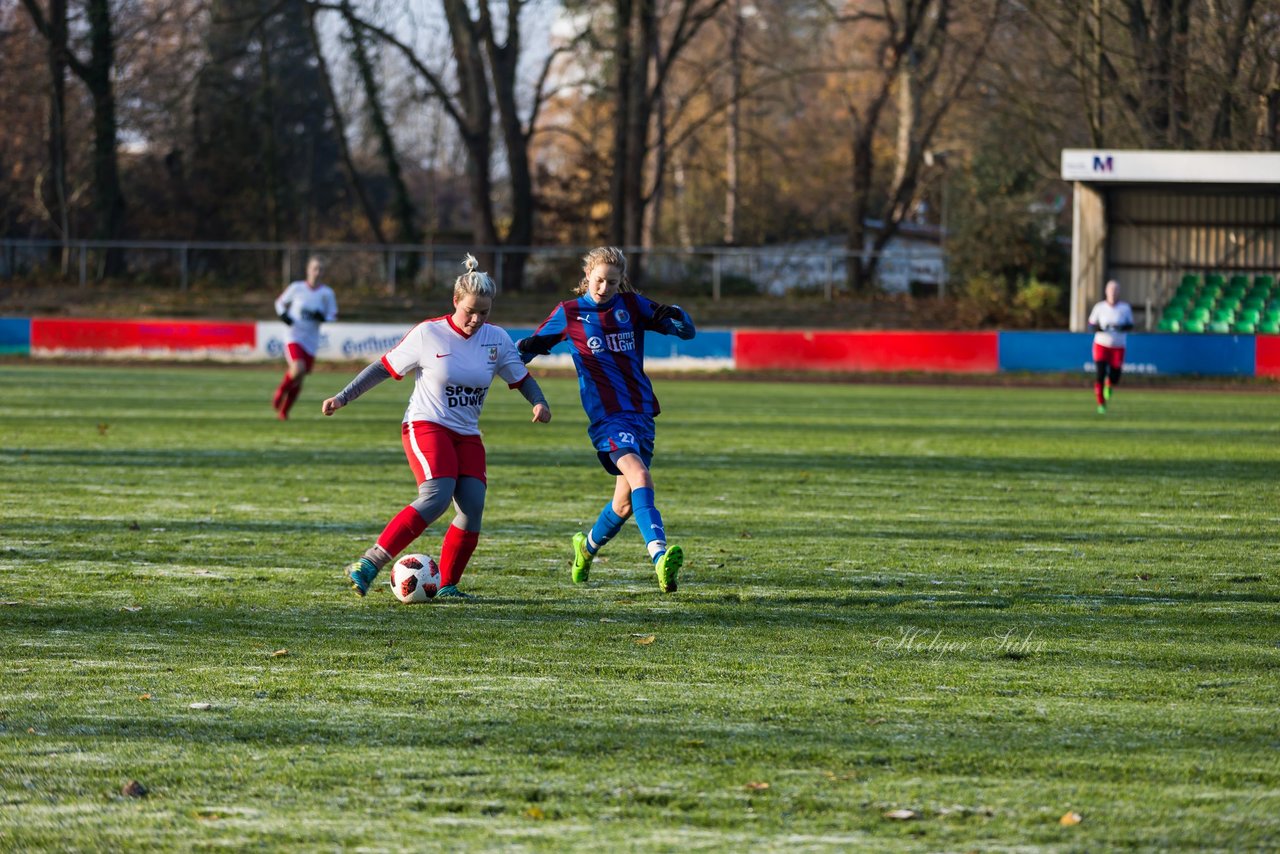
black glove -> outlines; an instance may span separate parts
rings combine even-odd
[[[655,303],[653,311],[653,320],[658,323],[668,320],[679,322],[682,321],[682,314],[681,310],[674,306]]]
[[[521,357],[522,362],[526,364],[536,357],[542,355],[548,355],[556,342],[547,337],[534,335],[516,341],[516,347]]]
[[[287,311],[279,313],[279,319],[285,324],[291,326],[293,322],[292,318]]]
[[[302,313],[304,317],[318,323],[326,321],[324,313],[318,310],[304,310]]]

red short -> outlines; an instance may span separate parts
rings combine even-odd
[[[1125,348],[1119,348],[1109,347],[1094,343],[1092,349],[1093,359],[1095,363],[1104,363],[1115,369],[1120,369],[1123,365]]]
[[[301,363],[306,373],[310,373],[314,366],[315,359],[314,355],[308,352],[300,345],[296,343],[288,343],[286,350],[286,354],[287,360],[291,363]]]
[[[409,464],[419,485],[428,479],[468,476],[486,482],[486,465],[485,450],[481,437],[477,435],[463,435],[435,423],[423,421],[402,424],[402,441]]]

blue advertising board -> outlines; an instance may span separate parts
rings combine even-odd
[[[0,318],[0,354],[30,354],[31,322],[29,318]]]
[[[1125,372],[1158,375],[1253,376],[1255,372],[1255,338],[1247,335],[1129,333],[1126,344]],[[1059,332],[1000,332],[998,342],[1000,372],[1093,372],[1092,334]]]

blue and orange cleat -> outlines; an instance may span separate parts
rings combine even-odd
[[[346,567],[346,574],[352,588],[358,596],[364,597],[373,581],[378,574],[379,569],[368,557],[363,557]]]

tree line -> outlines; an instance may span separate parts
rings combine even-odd
[[[612,243],[627,246],[758,245],[838,234],[850,254],[850,286],[860,289],[874,278],[877,254],[906,222],[943,224],[956,273],[1055,279],[1062,261],[1055,242],[1065,215],[1057,160],[1062,147],[1267,150],[1280,148],[1280,1],[1267,0],[492,0],[0,0],[0,235],[49,239],[175,239],[416,244],[450,238],[481,246]],[[521,287],[519,255],[504,271],[507,287]],[[102,274],[122,273],[128,259],[110,252]]]

